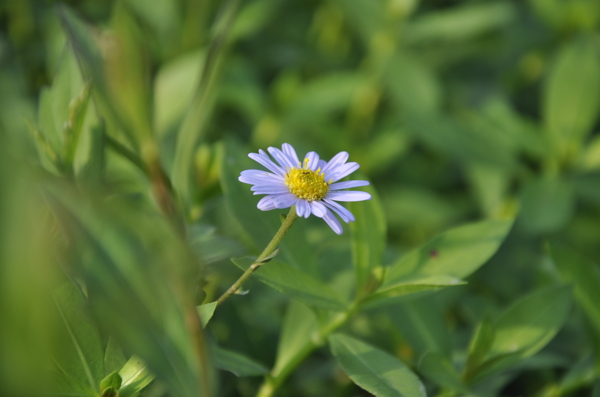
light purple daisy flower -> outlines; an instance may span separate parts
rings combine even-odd
[[[338,234],[342,234],[343,230],[340,223],[333,213],[337,214],[346,223],[355,221],[353,214],[336,201],[349,202],[367,200],[371,199],[371,194],[361,191],[339,191],[345,189],[369,185],[369,182],[360,180],[352,181],[336,182],[360,168],[356,162],[346,162],[349,156],[347,152],[341,152],[336,155],[328,162],[320,159],[316,152],[309,152],[301,163],[292,145],[284,143],[281,150],[269,146],[268,151],[277,163],[271,160],[267,153],[262,150],[258,153],[250,153],[248,156],[272,172],[260,170],[248,170],[242,171],[239,180],[244,183],[253,185],[251,189],[255,195],[265,194],[256,207],[263,211],[287,208],[295,204],[298,216],[307,218],[312,214],[322,219]]]

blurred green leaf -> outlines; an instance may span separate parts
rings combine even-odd
[[[486,316],[476,329],[470,343],[467,361],[464,371],[464,378],[469,379],[472,373],[474,373],[483,362],[490,351],[494,343],[496,331],[495,331],[494,326],[490,318]]]
[[[229,371],[238,377],[251,376],[258,376],[268,374],[268,369],[262,365],[242,354],[217,347],[214,347],[214,353],[215,367],[219,369]]]
[[[510,24],[517,16],[517,10],[513,3],[506,1],[491,1],[485,3],[469,4],[440,11],[427,13],[409,25],[406,34],[406,41],[411,44],[434,41],[451,42],[476,38],[478,36]]]
[[[551,248],[551,254],[560,273],[565,282],[573,284],[574,288],[574,295],[576,300],[583,310],[593,326],[596,334],[600,336],[600,308],[598,304],[600,301],[600,270],[597,264],[574,251],[554,244]]]
[[[422,397],[426,396],[425,390],[419,379],[401,361],[385,352],[354,338],[340,334],[335,334],[328,337],[332,352],[341,366],[351,379],[359,386],[378,397]]]
[[[114,336],[133,353],[141,358],[155,375],[166,382],[174,393],[181,396],[209,395],[212,385],[211,369],[201,335],[194,335],[194,341],[186,326],[180,295],[185,293],[181,287],[193,292],[195,277],[185,276],[191,260],[178,237],[164,219],[138,211],[133,206],[121,204],[114,199],[109,206],[72,190],[67,184],[49,183],[44,186],[46,194],[69,229],[77,251],[77,260],[72,263],[84,279],[92,300],[91,307],[100,324],[113,332]],[[164,280],[181,280],[176,284],[178,289],[174,290]],[[147,230],[142,235],[138,230]]]
[[[75,393],[82,393],[83,395],[96,396],[103,380],[106,376],[119,369],[119,366],[105,368],[105,346],[101,339],[100,334],[96,326],[86,315],[85,310],[86,300],[81,292],[72,283],[66,283],[52,292],[57,312],[62,321],[61,331],[64,336],[64,341],[56,350],[53,358],[58,371],[54,376],[55,386],[53,392],[63,395],[69,395]]]
[[[441,308],[433,296],[429,296],[400,303],[385,309],[392,322],[406,340],[418,359],[428,352],[434,352],[443,357],[449,358],[452,352],[451,337]]]
[[[442,100],[442,91],[437,77],[429,67],[411,54],[407,52],[399,52],[392,57],[387,63],[385,73],[385,87],[389,92],[393,100],[399,108],[405,111],[416,112],[426,114],[430,114],[439,110]]]
[[[569,43],[559,52],[547,81],[544,99],[543,110],[545,125],[552,138],[556,152],[562,157],[575,155],[579,151],[584,140],[591,131],[592,127],[598,118],[600,107],[600,52],[595,38],[591,36],[583,36]]]
[[[551,233],[559,230],[565,226],[571,219],[575,210],[575,199],[571,185],[561,179],[553,178],[543,178],[532,182],[527,185],[522,193],[521,208],[521,223],[523,227],[528,233],[535,234]]]
[[[318,322],[314,312],[303,304],[297,301],[292,301],[288,306],[284,319],[277,350],[277,354],[275,363],[271,373],[273,377],[280,375],[296,357],[300,356],[305,348],[311,344],[314,336],[318,330]]]
[[[252,275],[271,287],[292,298],[308,305],[334,311],[343,311],[347,305],[339,295],[325,284],[298,269],[277,260],[273,260],[261,266]],[[255,258],[251,257],[244,257],[240,258],[233,258],[232,262],[241,269],[245,271],[254,263]]]
[[[356,286],[358,295],[365,293],[364,288],[372,289],[377,287],[381,280],[375,280],[372,272],[374,268],[383,265],[381,263],[387,239],[385,217],[378,195],[372,187],[368,186],[361,189],[370,193],[372,197],[371,200],[360,202],[349,202],[348,209],[354,214],[356,221],[350,224],[350,228],[352,232],[352,246],[353,262],[356,273]]]
[[[518,301],[504,312],[495,325],[496,335],[490,351],[491,356],[519,351],[522,358],[532,355],[548,343],[560,329],[567,317],[571,304],[571,288],[563,286],[545,288],[526,296]]]
[[[134,397],[139,395],[141,391],[153,381],[154,375],[149,373],[144,363],[138,358],[134,356],[130,358],[120,370],[119,373],[122,379],[121,389],[119,391],[119,397]]]
[[[448,388],[454,391],[468,394],[468,389],[463,383],[458,372],[456,370],[448,358],[444,357],[434,351],[428,352],[420,359],[418,369],[424,376],[438,384]]]
[[[379,290],[384,290],[413,277],[422,276],[442,276],[446,275],[460,279],[468,276],[486,262],[495,253],[506,237],[512,226],[512,220],[486,220],[452,229],[435,238],[421,248],[406,255],[388,269],[384,282]]]
[[[481,365],[472,375],[472,381],[476,382],[499,372],[534,354],[544,347],[556,334],[562,327],[567,317],[571,304],[571,287],[555,286],[545,288],[528,295],[516,302],[503,313],[494,326],[496,332],[496,336],[486,360]]]
[[[205,52],[201,50],[196,50],[185,53],[174,59],[167,62],[158,70],[154,82],[154,125],[158,138],[163,138],[167,133],[175,131],[189,105],[199,81],[203,63],[205,59]]]

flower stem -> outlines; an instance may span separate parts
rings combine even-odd
[[[292,206],[288,214],[285,218],[276,234],[256,260],[240,277],[217,301],[217,307],[228,298],[240,289],[243,284],[259,267],[265,263],[264,259],[270,256],[275,250],[297,217],[295,206]]]
[[[275,370],[265,377],[264,381],[257,393],[255,397],[272,397],[276,391],[296,368],[315,350],[325,344],[327,337],[349,321],[359,310],[360,304],[358,301],[353,304],[344,312],[339,314],[331,320],[331,322],[322,328],[299,349],[295,356],[290,359],[281,369]]]

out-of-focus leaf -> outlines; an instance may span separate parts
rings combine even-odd
[[[134,356],[128,360],[126,364],[120,369],[119,374],[122,379],[121,389],[119,391],[119,397],[136,397],[144,388],[150,384],[155,376],[149,373],[144,363],[138,358]]]
[[[556,152],[563,157],[576,154],[598,117],[600,108],[600,52],[596,40],[593,36],[585,36],[575,40],[562,49],[559,53],[548,78],[545,92],[543,109],[545,125],[552,138]]]
[[[414,351],[416,357],[420,357],[427,352],[434,352],[443,357],[449,358],[452,352],[451,339],[443,313],[433,296],[429,296],[405,302],[402,302],[385,309],[393,323]]]
[[[552,256],[565,282],[574,284],[574,295],[576,300],[586,314],[596,333],[600,337],[600,308],[598,304],[600,301],[600,269],[595,263],[576,252],[560,246],[553,245],[551,249]]]
[[[360,36],[363,43],[367,48],[373,44],[373,39],[382,29],[384,23],[385,13],[385,8],[383,3],[375,3],[368,0],[347,1],[343,0],[336,0],[335,4],[343,10],[345,16]]]
[[[166,382],[173,393],[182,396],[211,395],[213,382],[206,349],[201,335],[190,335],[185,320],[181,295],[175,295],[175,291],[190,294],[189,301],[193,302],[192,294],[194,277],[188,277],[193,265],[191,257],[182,245],[180,239],[164,219],[151,216],[131,206],[122,204],[115,200],[108,206],[80,194],[67,185],[56,183],[43,186],[49,200],[54,206],[62,221],[69,226],[72,238],[79,254],[77,260],[72,263],[85,281],[91,300],[91,308],[101,324],[113,333],[115,337],[133,353],[142,359],[156,376]],[[177,291],[170,287],[166,280],[173,280],[177,286]],[[143,235],[138,230],[146,230]]]
[[[262,212],[256,206],[258,202],[258,197],[253,195],[248,185],[241,183],[238,179],[240,172],[246,169],[262,169],[262,166],[248,159],[248,153],[244,151],[235,143],[231,141],[226,144],[226,151],[221,168],[221,183],[224,191],[227,207],[236,222],[243,239],[257,253],[263,250],[276,233],[281,224],[278,215],[281,211]],[[317,262],[314,255],[314,249],[306,242],[304,219],[298,219],[288,232],[280,247],[279,257],[288,264],[314,276],[318,275]]]
[[[491,356],[519,351],[522,358],[532,355],[548,343],[560,329],[566,319],[571,303],[571,288],[562,286],[557,286],[537,291],[521,299],[503,313],[495,325],[496,335],[490,351]]]
[[[105,352],[109,353],[103,343],[96,325],[87,318],[84,310],[85,300],[83,293],[70,283],[67,283],[53,291],[53,297],[59,317],[62,321],[62,333],[65,339],[57,348],[53,358],[58,370],[54,376],[55,386],[53,392],[66,394],[77,393],[93,396],[97,395],[102,381],[107,375],[119,369],[119,363],[105,361]],[[105,362],[114,366],[105,368]]]
[[[205,304],[198,306],[198,313],[200,317],[202,324],[203,327],[206,327],[207,323],[209,322],[213,315],[217,305],[217,301]]]
[[[468,390],[461,380],[460,376],[448,358],[442,356],[435,352],[428,352],[423,356],[419,362],[418,370],[426,377],[437,384],[442,385],[452,390],[459,392],[468,394]]]
[[[406,365],[396,358],[381,350],[352,337],[340,334],[335,334],[328,337],[332,352],[341,366],[351,379],[359,386],[378,397],[425,397],[426,395],[424,387],[416,375],[414,375]]]
[[[409,132],[429,146],[453,157],[460,161],[468,164],[473,162],[487,164],[504,169],[512,169],[516,163],[513,148],[490,131],[475,128],[459,123],[454,119],[448,117],[435,115],[425,115],[417,113],[412,113],[406,116],[406,126]]]
[[[169,131],[174,131],[178,124],[181,120],[193,97],[195,88],[198,84],[204,60],[205,53],[201,50],[186,53],[164,64],[157,74],[154,83],[154,124],[158,137],[164,137]]]
[[[493,345],[495,337],[495,331],[494,326],[490,318],[486,316],[477,328],[471,340],[467,361],[464,372],[464,378],[469,379],[474,372],[483,362]]]
[[[496,336],[486,359],[479,367],[471,373],[471,380],[475,382],[491,376],[524,359],[533,355],[546,345],[556,334],[566,320],[571,303],[571,288],[563,286],[545,288],[528,295],[518,301],[504,312],[495,325]]]
[[[230,35],[232,40],[239,40],[256,33],[272,20],[275,16],[281,4],[273,0],[260,0],[252,2],[245,3],[234,22]]]
[[[561,379],[560,386],[560,391],[565,394],[569,393],[585,385],[592,383],[596,376],[595,372],[594,363],[595,363],[593,355],[591,353],[586,355],[578,362],[570,368],[565,376]]]
[[[262,365],[242,354],[221,348],[215,347],[213,352],[215,363],[215,367],[219,369],[228,371],[239,377],[250,376],[258,376],[268,374],[268,369]]]
[[[277,260],[272,260],[255,271],[253,275],[260,280],[271,287],[292,298],[308,305],[329,310],[340,311],[344,310],[346,305],[340,296],[323,283],[298,269]],[[245,271],[254,263],[255,258],[251,257],[233,258],[232,262],[241,269]]]
[[[480,35],[502,27],[512,22],[517,16],[516,6],[507,1],[494,1],[479,4],[467,5],[436,12],[430,12],[413,22],[408,28],[406,34],[406,41],[411,44],[436,41],[451,42],[475,38]]]
[[[442,98],[442,94],[440,86],[433,72],[424,64],[408,53],[397,53],[388,62],[385,73],[385,86],[395,103],[402,109],[406,111],[429,114],[438,110],[440,106]]]
[[[312,343],[313,337],[318,331],[318,322],[314,312],[301,303],[293,300],[288,306],[284,319],[281,334],[278,345],[276,361],[270,376],[277,376],[282,373],[294,358],[299,355],[306,346]]]
[[[573,190],[571,186],[563,180],[554,178],[544,178],[532,182],[526,186],[522,194],[521,219],[523,228],[528,232],[532,234],[551,233],[560,230],[572,218],[575,208],[575,204]]]
[[[356,278],[357,292],[359,295],[367,291],[362,290],[366,288],[367,290],[375,288],[379,284],[381,280],[375,280],[372,272],[375,267],[380,266],[387,239],[385,217],[378,195],[372,187],[369,186],[362,189],[371,194],[372,199],[367,201],[349,203],[348,208],[356,218],[356,221],[350,224],[352,235],[352,244],[353,262],[356,273]]]
[[[487,220],[463,226],[452,229],[435,238],[424,246],[406,255],[388,269],[383,285],[378,290],[383,290],[397,284],[407,278],[419,275],[447,275],[459,278],[465,278],[486,262],[496,251],[504,240],[512,226],[512,220]]]

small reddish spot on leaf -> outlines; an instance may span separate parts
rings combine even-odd
[[[435,249],[430,251],[430,257],[433,258],[437,258],[439,256],[439,252]]]

